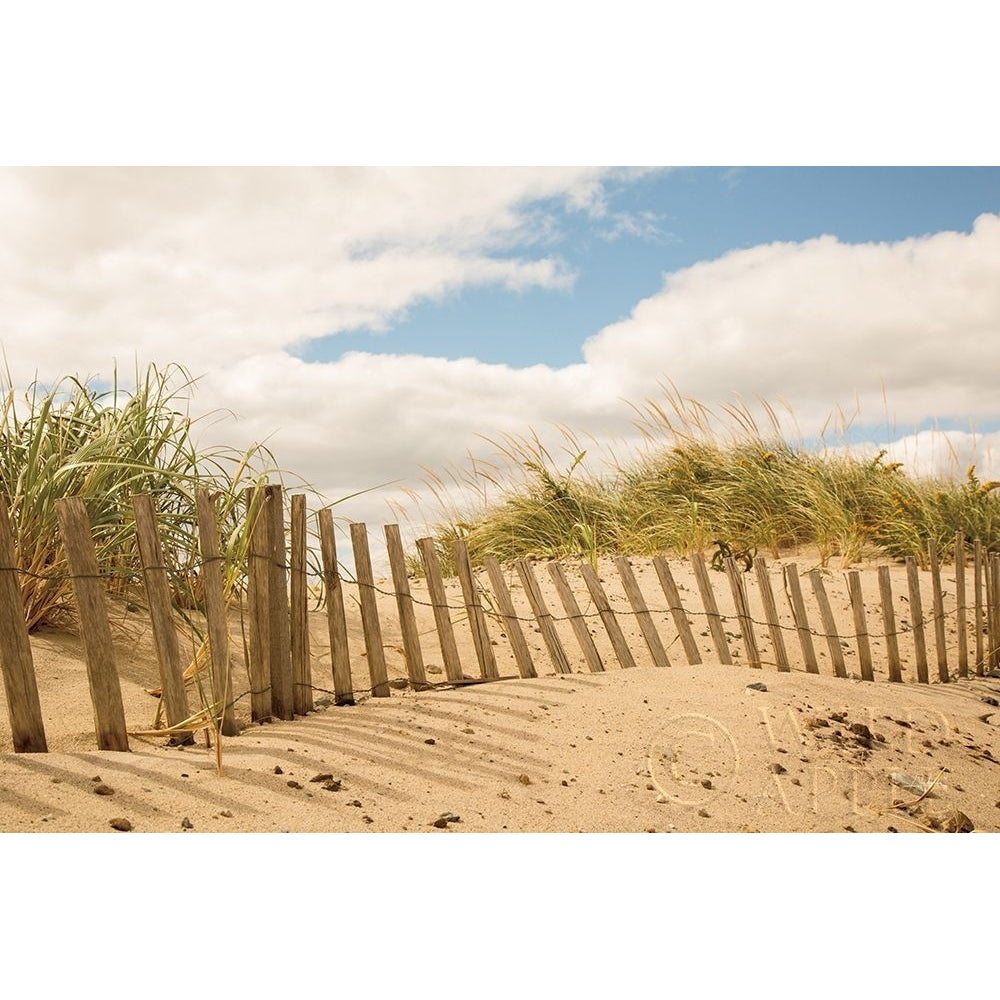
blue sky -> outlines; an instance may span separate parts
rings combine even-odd
[[[482,361],[522,366],[541,363],[560,367],[580,360],[582,342],[609,324],[625,318],[638,301],[661,290],[664,274],[741,249],[776,241],[801,241],[828,233],[846,242],[886,242],[947,230],[968,232],[979,214],[1000,211],[1000,168],[870,167],[718,167],[677,168],[613,185],[607,193],[607,218],[569,209],[558,199],[541,200],[534,209],[554,220],[555,230],[537,251],[557,254],[576,277],[571,289],[512,291],[494,287],[464,289],[439,300],[414,304],[384,332],[364,328],[313,340],[299,355],[307,360],[335,361],[348,351],[425,354],[453,359],[472,356]],[[619,213],[636,220],[636,232],[615,232]]]
[[[265,440],[286,468],[332,500],[371,489],[342,508],[346,516],[377,523],[424,491],[428,475],[462,468],[469,458],[497,460],[491,440],[536,434],[562,463],[565,427],[588,442],[588,464],[610,449],[621,458],[641,444],[634,408],[663,401],[664,385],[720,414],[736,400],[777,407],[783,433],[811,444],[824,440],[861,446],[885,447],[912,472],[960,476],[973,461],[984,476],[1000,477],[1000,416],[994,378],[1000,367],[1000,168],[658,168],[528,167],[0,168],[0,339],[15,388],[72,374],[107,380],[116,362],[123,375],[149,363],[181,363],[199,380],[193,410],[233,415],[212,425],[211,435],[234,447]]]

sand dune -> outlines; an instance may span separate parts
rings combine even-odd
[[[560,624],[575,673],[553,675],[538,633],[526,629],[540,677],[518,678],[506,637],[491,623],[501,681],[417,692],[393,688],[391,698],[360,697],[356,706],[334,707],[324,617],[312,618],[317,711],[292,722],[250,724],[248,698],[236,705],[243,734],[222,741],[220,776],[214,746],[167,746],[162,739],[131,737],[131,753],[97,752],[79,639],[43,630],[32,641],[50,751],[46,754],[13,754],[5,707],[0,714],[0,830],[14,832],[113,832],[116,825],[137,832],[594,832],[704,832],[1000,830],[1000,678],[986,676],[917,685],[904,647],[904,684],[889,684],[876,646],[876,682],[837,678],[824,658],[817,676],[795,664],[789,673],[720,662],[696,614],[691,615],[705,662],[689,666],[665,612],[653,616],[664,637],[673,666],[654,668],[633,617],[622,615],[623,629],[639,666],[622,670],[596,620],[590,625],[607,670],[588,672],[567,623]],[[159,683],[150,641],[137,619],[119,638],[118,663],[130,729],[147,729],[156,705],[145,689]],[[405,678],[391,597],[381,598],[390,676]],[[417,604],[430,680],[441,683],[429,607]],[[359,624],[352,614],[350,638],[357,691],[369,687]],[[838,572],[828,582],[839,621],[850,633],[850,614]],[[472,675],[476,659],[466,624],[456,622],[460,651]],[[652,595],[655,578],[647,561],[633,561],[645,594]],[[695,592],[685,561],[674,561],[675,574],[687,594]],[[561,608],[546,573],[538,573],[551,608]],[[414,596],[423,601],[422,583],[413,581]],[[614,573],[600,566],[611,592]],[[864,569],[866,589],[875,572]]]

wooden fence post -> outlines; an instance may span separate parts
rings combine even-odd
[[[846,666],[835,620],[825,588],[820,570],[814,568],[809,574],[811,585],[819,607],[826,640],[836,677],[847,678]]]
[[[407,576],[404,553],[398,524],[386,524],[383,529],[385,537],[399,616],[407,673],[411,685],[416,691],[427,687],[426,674],[414,609]]]
[[[706,614],[708,625],[718,657],[723,664],[729,665],[733,663],[732,657],[729,649],[707,567],[702,553],[696,552],[690,557]]]
[[[271,692],[269,593],[270,587],[269,519],[263,487],[247,489],[244,493],[248,519],[251,523],[247,552],[247,611],[249,618],[248,670],[251,686],[251,721],[260,722],[272,717]]]
[[[790,672],[790,665],[782,634],[772,587],[766,563],[763,557],[759,557],[753,561],[765,614],[779,672]]]
[[[282,486],[273,484],[265,487],[265,510],[268,514],[269,586],[268,591],[272,714],[280,720],[289,721],[294,718],[294,701],[290,643],[290,614],[288,588]]]
[[[463,593],[482,679],[497,679],[499,674],[479,595],[477,590],[466,543],[458,538],[453,544],[453,551],[456,568]]]
[[[321,555],[323,566],[328,627],[336,705],[355,705],[352,679],[342,584],[339,571],[332,515],[327,507],[318,512],[321,541]]]
[[[958,637],[958,671],[959,677],[968,677],[968,650],[966,588],[966,560],[965,541],[963,532],[956,532],[954,557],[956,588],[957,631]]]
[[[196,492],[196,502],[202,570],[202,583],[212,668],[213,698],[217,704],[221,704],[221,732],[225,737],[238,735],[239,729],[236,723],[233,702],[232,675],[229,652],[229,637],[222,562],[217,517],[209,492],[199,488]]]
[[[927,654],[919,579],[916,562],[913,556],[906,556],[906,564],[910,609],[914,639],[917,675],[918,683],[929,683]]]
[[[173,727],[190,717],[190,713],[181,664],[168,577],[161,541],[157,527],[153,498],[147,494],[132,497],[136,533],[142,568],[161,683],[161,690],[167,725]]]
[[[760,669],[762,665],[750,614],[748,601],[741,574],[733,557],[726,557],[725,566],[750,667]]]
[[[667,667],[671,665],[666,651],[658,634],[642,593],[628,559],[620,554],[614,560],[626,594],[654,663],[658,667]]]
[[[33,664],[33,660],[19,584],[8,507],[4,497],[0,495],[0,664],[3,674],[9,718],[15,752],[47,752],[47,745]]]
[[[582,563],[581,568],[581,573],[611,641],[612,646],[620,663],[623,668],[634,668],[636,664],[596,572],[589,563]]]
[[[936,655],[939,675],[939,680],[943,683],[947,683],[949,679],[948,664],[946,644],[946,628],[944,610],[942,585],[937,541],[930,539],[928,545],[928,552],[932,584]]]
[[[533,678],[537,676],[532,657],[515,610],[512,599],[499,563],[494,556],[487,556],[484,562],[495,596],[499,605],[502,619],[522,678]]]
[[[605,670],[603,663],[575,597],[570,587],[561,564],[557,561],[548,563],[548,572],[554,583],[589,669],[592,673]]]
[[[786,593],[788,597],[801,647],[806,671],[810,673],[820,673],[814,645],[812,633],[803,597],[796,563],[790,563],[783,567],[783,571]]]
[[[417,540],[417,545],[424,568],[443,660],[447,677],[450,682],[461,682],[464,677],[456,642],[440,565],[432,538],[426,537]]]
[[[367,657],[373,697],[389,697],[390,693],[380,624],[378,614],[366,524],[354,521],[350,527]]]
[[[563,646],[555,629],[553,619],[544,600],[530,563],[523,559],[516,562],[515,566],[543,638],[555,672],[561,674],[571,673],[572,670]]]
[[[989,566],[993,600],[991,608],[992,636],[990,644],[989,663],[991,670],[997,669],[1000,665],[1000,554],[991,552]]]
[[[973,566],[974,570],[974,595],[975,651],[976,675],[984,676],[984,655],[983,634],[984,628],[983,559],[983,545],[980,539],[975,539],[974,544]]]
[[[847,572],[847,580],[857,642],[862,679],[868,681],[874,681],[873,667],[863,595],[858,571],[852,570]]]
[[[83,500],[78,497],[56,500],[57,515],[71,574],[86,652],[88,680],[94,710],[96,734],[99,748],[103,750],[129,751],[120,683],[115,663],[112,636],[100,580],[90,522]]]
[[[307,523],[306,498],[304,494],[291,495],[290,598],[291,668],[293,684],[293,706],[295,714],[304,715],[314,710],[308,614],[307,543]]]
[[[892,595],[890,570],[888,566],[882,565],[877,568],[883,619],[887,646],[889,677],[890,682],[902,682],[901,664]]]
[[[654,556],[653,563],[662,589],[686,654],[689,665],[701,664],[702,660],[699,648],[695,640],[680,597],[679,591],[667,561],[663,556]]]

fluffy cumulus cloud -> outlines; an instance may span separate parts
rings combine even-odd
[[[996,425],[995,374],[1000,368],[1000,216],[983,215],[969,233],[944,232],[890,244],[847,245],[832,237],[753,247],[664,276],[663,289],[585,342],[580,363],[559,369],[541,366],[518,369],[476,361],[377,354],[377,333],[415,304],[485,283],[507,288],[568,288],[574,278],[553,250],[558,220],[540,207],[553,197],[607,227],[606,171],[594,169],[446,170],[309,170],[29,170],[0,172],[0,337],[11,372],[20,383],[70,372],[108,374],[111,359],[183,363],[202,377],[196,399],[198,409],[227,408],[240,416],[207,431],[237,445],[266,438],[282,465],[310,481],[331,500],[388,482],[395,485],[344,505],[345,515],[375,522],[421,478],[421,467],[439,470],[490,448],[482,439],[537,430],[558,448],[557,423],[602,440],[634,437],[628,401],[639,404],[668,380],[683,394],[716,408],[740,396],[786,400],[803,436],[815,435],[836,406],[862,422],[894,425],[893,458],[929,472],[977,461],[989,476],[995,433],[909,433],[927,417]],[[334,363],[305,363],[294,352],[311,338],[359,327],[373,329],[373,353],[350,353]]]

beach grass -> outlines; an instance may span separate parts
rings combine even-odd
[[[854,450],[847,442],[846,421],[837,430],[838,442],[829,445],[824,436],[810,446],[786,433],[788,420],[764,402],[754,411],[742,403],[724,407],[718,412],[667,389],[664,398],[634,407],[644,446],[626,459],[603,463],[600,473],[587,469],[587,451],[573,433],[562,427],[563,446],[557,459],[535,433],[489,441],[495,457],[470,461],[465,468],[446,474],[428,472],[425,485],[433,503],[432,533],[445,570],[452,567],[451,543],[462,537],[476,566],[490,555],[503,562],[519,558],[583,557],[593,560],[598,554],[688,554],[722,544],[734,552],[760,552],[776,557],[803,547],[816,548],[823,566],[835,558],[846,564],[869,558],[902,559],[911,555],[924,565],[930,540],[949,547],[958,533],[991,546],[1000,545],[1000,482],[982,482],[972,466],[948,478],[911,475],[900,463],[888,460],[888,451]],[[421,571],[415,558],[410,568]]]
[[[26,620],[31,631],[45,625],[73,628],[75,617],[72,589],[59,536],[56,502],[65,497],[83,497],[92,525],[99,567],[112,593],[135,596],[141,603],[139,554],[131,498],[146,493],[153,498],[176,605],[180,609],[197,607],[199,556],[195,491],[207,487],[215,498],[222,528],[222,543],[230,586],[234,586],[247,544],[247,515],[243,495],[247,487],[260,487],[270,475],[280,474],[268,449],[256,444],[245,450],[198,444],[198,422],[187,414],[194,379],[179,365],[151,366],[135,375],[135,388],[127,392],[118,385],[117,371],[109,388],[101,389],[92,382],[67,376],[46,387],[35,382],[22,396],[15,392],[9,374],[0,417],[0,489],[8,500]]]

